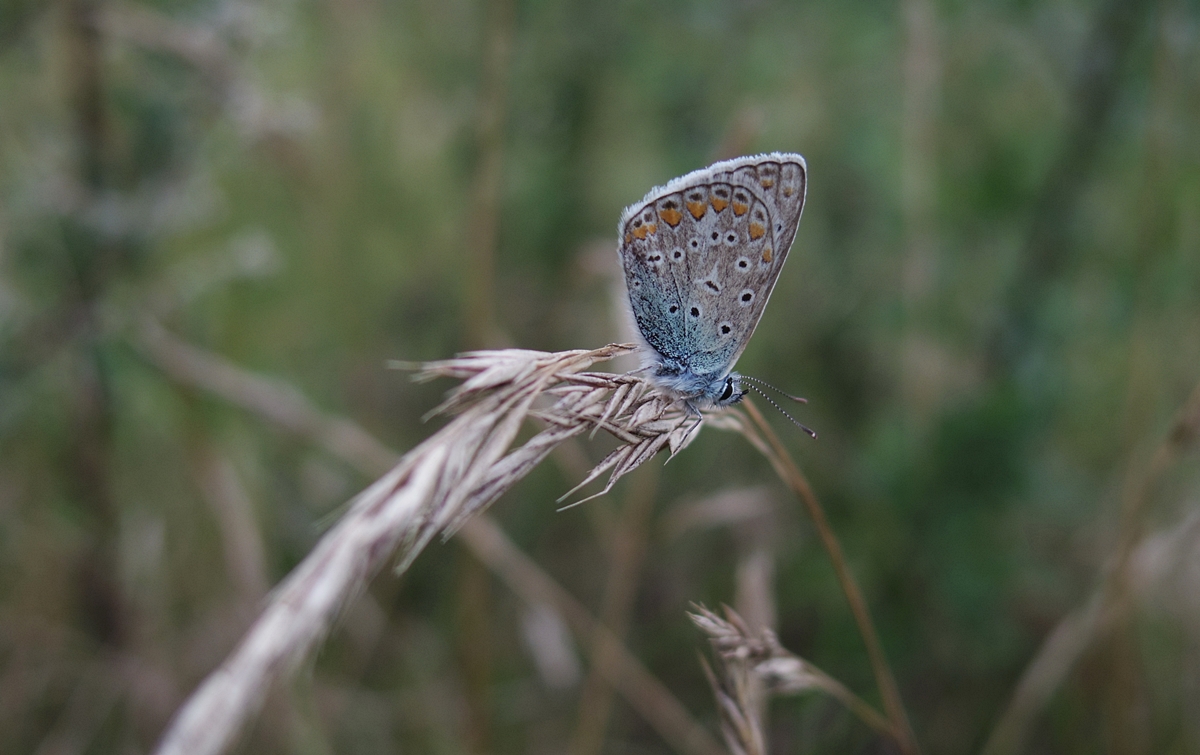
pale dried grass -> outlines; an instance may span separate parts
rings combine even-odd
[[[716,669],[701,659],[716,699],[722,734],[732,755],[764,755],[767,751],[758,713],[764,702],[756,698],[761,688],[769,696],[791,695],[809,692],[821,692],[836,698],[865,723],[888,739],[899,742],[903,736],[885,717],[831,676],[784,648],[773,631],[766,627],[754,632],[735,611],[725,606],[723,617],[699,604],[689,616],[695,625],[706,634],[714,651]]]
[[[565,440],[592,431],[604,430],[620,443],[586,478],[581,487],[608,473],[604,493],[620,478],[663,450],[677,453],[689,444],[704,422],[641,376],[588,372],[593,365],[636,350],[633,345],[615,344],[598,349],[550,353],[520,350],[479,351],[424,365],[418,379],[449,377],[463,381],[434,412],[457,415],[447,425],[406,455],[387,473],[351,501],[348,511],[275,591],[237,649],[203,683],[179,711],[156,750],[160,755],[224,753],[260,708],[271,683],[286,676],[313,651],[345,606],[385,564],[394,561],[404,570],[435,535],[449,535],[497,499]],[[512,447],[526,418],[538,420],[544,428],[518,447]]]

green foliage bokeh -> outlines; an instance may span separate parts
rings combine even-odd
[[[809,199],[788,264],[739,369],[809,398],[799,417],[821,434],[817,443],[774,418],[823,501],[865,593],[925,752],[956,753],[980,749],[1040,642],[1093,592],[1114,544],[1125,477],[1145,464],[1200,374],[1200,10],[1183,2],[637,2],[293,0],[28,0],[0,3],[0,697],[0,751],[28,752],[78,733],[78,752],[147,752],[187,692],[231,649],[247,622],[221,528],[203,491],[214,465],[231,468],[251,504],[271,585],[302,559],[344,502],[370,481],[301,439],[164,376],[129,336],[147,314],[187,341],[294,386],[325,410],[348,417],[400,452],[438,426],[420,422],[446,385],[414,385],[385,362],[442,358],[480,343],[550,350],[593,347],[624,338],[614,230],[621,210],[653,186],[732,154],[797,151],[809,161]],[[572,736],[580,687],[554,691],[539,676],[521,634],[525,608],[451,543],[433,545],[404,576],[377,578],[370,618],[351,611],[310,669],[248,735],[245,752],[564,752]],[[769,537],[780,640],[877,704],[870,665],[830,566],[805,517],[764,461],[739,437],[710,431],[660,472],[627,645],[700,720],[717,720],[695,653],[705,644],[684,615],[691,602],[731,603],[747,532],[726,526],[669,534],[670,512],[725,490],[766,484],[775,506]],[[1036,722],[1028,752],[1200,752],[1195,714],[1200,613],[1194,604],[1149,596],[1132,621],[1088,651]],[[613,552],[607,539],[632,483],[585,507],[555,514],[555,499],[575,483],[565,465],[544,464],[492,510],[518,546],[597,612]],[[773,752],[885,752],[887,747],[834,702],[814,695],[775,704],[769,725]],[[1184,457],[1157,488],[1146,531],[1178,525],[1197,498],[1196,457]],[[658,752],[666,747],[632,708],[615,705],[605,752]],[[480,244],[493,251],[492,311],[483,331],[468,319]],[[478,235],[490,195],[495,231]],[[491,195],[484,177],[489,158],[500,167]]]

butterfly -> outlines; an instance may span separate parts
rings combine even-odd
[[[721,161],[653,189],[639,202],[625,209],[619,224],[619,249],[633,318],[644,344],[647,361],[643,368],[657,385],[680,398],[697,415],[702,408],[725,407],[739,402],[747,393],[742,380],[752,380],[732,371],[760,319],[783,266],[797,230],[806,195],[806,163],[799,154],[774,153]]]

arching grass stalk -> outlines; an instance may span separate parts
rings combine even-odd
[[[247,722],[256,715],[271,684],[296,669],[329,631],[342,608],[387,564],[398,558],[403,570],[436,534],[448,535],[493,502],[568,438],[601,428],[619,440],[621,444],[592,471],[585,483],[609,473],[608,487],[666,447],[673,455],[687,446],[704,423],[640,376],[587,372],[593,365],[633,351],[632,345],[610,345],[601,349],[550,353],[519,350],[482,351],[424,365],[418,379],[453,377],[464,381],[435,412],[457,414],[449,424],[401,458],[394,467],[352,501],[347,513],[272,594],[268,604],[230,657],[202,683],[177,714],[157,748],[159,755],[213,755],[227,751]],[[516,449],[510,449],[526,418],[539,419],[545,428]],[[156,331],[151,326],[144,336],[153,340]]]
[[[779,477],[800,499],[811,519],[830,560],[864,642],[896,744],[905,755],[916,755],[920,750],[907,716],[894,678],[873,624],[864,598],[850,570],[843,551],[810,484],[753,402],[747,399],[735,410],[707,418],[707,423],[715,427],[740,433],[769,461]]]

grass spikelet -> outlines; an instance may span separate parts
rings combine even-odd
[[[178,713],[156,751],[160,755],[215,755],[228,749],[244,726],[258,711],[271,683],[290,674],[330,630],[342,607],[386,564],[397,559],[403,571],[435,535],[449,535],[493,502],[565,440],[589,431],[605,430],[621,444],[584,479],[584,486],[609,471],[605,489],[665,448],[676,454],[692,440],[703,422],[640,376],[588,372],[593,365],[636,350],[632,345],[614,344],[598,349],[552,353],[512,349],[474,352],[421,366],[417,381],[449,376],[463,381],[434,412],[455,415],[447,425],[402,457],[394,467],[352,500],[347,513],[277,589],[236,650],[206,679]],[[511,448],[526,419],[540,421],[544,428],[517,448]],[[151,327],[146,337],[163,337]]]
[[[700,604],[688,617],[709,639],[718,666],[715,671],[704,661],[704,668],[716,697],[723,735],[730,751],[738,755],[766,752],[760,724],[754,711],[758,709],[751,697],[753,693],[752,676],[762,681],[769,695],[790,695],[813,691],[823,692],[836,698],[864,722],[882,735],[898,742],[899,737],[890,721],[837,680],[783,647],[770,629],[753,632],[736,612],[724,606],[724,618]]]

